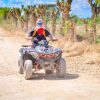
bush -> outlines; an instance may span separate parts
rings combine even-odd
[[[98,36],[96,36],[96,44],[100,43],[100,35]]]

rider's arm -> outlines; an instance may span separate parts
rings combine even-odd
[[[51,33],[48,37],[49,37],[51,41],[53,41],[53,37]]]
[[[25,37],[26,39],[31,40],[32,40],[33,37],[32,36],[34,31],[32,31],[28,33]]]
[[[25,37],[26,39],[31,40],[32,40],[32,37],[27,34]]]
[[[46,36],[50,38],[51,41],[55,41],[57,39],[54,39],[53,33],[52,35],[49,31],[45,30],[46,34]]]

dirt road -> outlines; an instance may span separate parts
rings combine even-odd
[[[24,43],[24,42],[23,38],[16,36],[18,37],[10,37],[6,36],[4,32],[1,29],[0,32],[0,100],[100,100],[100,79],[88,78],[84,77],[86,73],[80,74],[77,72],[72,73],[67,70],[66,77],[64,78],[48,77],[50,76],[46,77],[42,74],[38,74],[40,75],[35,79],[30,80],[26,80],[24,79],[24,75],[19,75],[18,72],[17,60],[18,58],[18,50],[22,43],[23,45]]]

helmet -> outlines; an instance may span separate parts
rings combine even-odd
[[[43,25],[43,20],[44,19],[40,18],[38,20],[37,18],[36,24],[40,26]]]

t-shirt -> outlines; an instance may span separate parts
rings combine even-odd
[[[46,29],[43,30],[45,31],[45,36],[43,35],[43,33],[40,32],[40,31],[37,31],[36,34],[34,35],[34,37],[36,37],[40,42],[41,40],[46,40],[46,37],[48,37],[50,35],[50,32],[47,31]],[[33,36],[34,33],[34,30],[30,32],[28,36]],[[47,36],[45,37],[45,36]],[[40,32],[40,33],[39,33]]]

